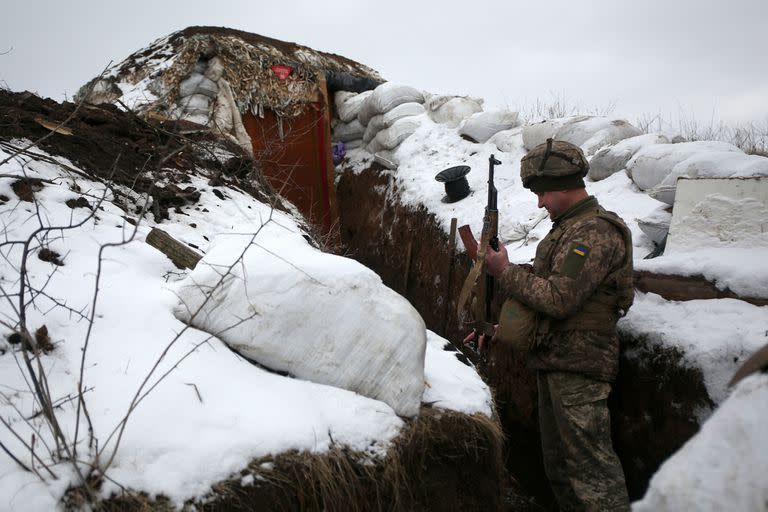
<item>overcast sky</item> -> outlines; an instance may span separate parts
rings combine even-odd
[[[634,122],[641,117],[694,117],[699,124],[722,121],[732,124],[752,122],[768,126],[768,66],[766,62],[768,26],[768,0],[581,0],[472,0],[435,2],[390,0],[381,2],[298,0],[207,0],[129,0],[121,2],[86,0],[54,1],[15,0],[0,18],[0,84],[14,90],[29,90],[60,100],[70,95],[112,61],[116,63],[160,37],[191,25],[227,26],[309,46],[315,49],[340,54],[376,68],[386,79],[438,93],[468,94],[486,98],[486,108],[501,106],[528,109],[538,100],[545,102],[560,98],[587,111],[615,104],[613,113]]]

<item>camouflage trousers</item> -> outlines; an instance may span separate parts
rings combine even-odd
[[[607,398],[610,391],[610,384],[577,374],[539,371],[537,375],[539,398],[539,417],[544,463],[546,472],[561,511],[580,510],[598,511],[619,510],[629,510],[629,502],[622,468],[612,446]]]

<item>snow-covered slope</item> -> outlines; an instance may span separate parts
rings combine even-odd
[[[3,237],[0,273],[3,297],[0,413],[7,424],[0,434],[2,445],[41,475],[42,479],[7,456],[0,458],[0,490],[5,498],[2,510],[52,510],[68,486],[77,482],[74,466],[50,458],[56,447],[32,393],[19,344],[11,344],[23,306],[25,324],[32,333],[44,326],[54,349],[31,359],[41,365],[64,438],[77,448],[81,472],[97,458],[102,467],[111,462],[101,493],[106,496],[122,487],[168,496],[176,503],[206,494],[212,484],[239,471],[255,458],[294,449],[319,453],[339,445],[375,458],[384,454],[405,423],[388,404],[346,390],[269,372],[236,355],[219,338],[185,325],[173,315],[179,303],[177,284],[188,272],[178,270],[164,255],[143,241],[154,224],[153,217],[134,214],[146,199],[120,187],[110,188],[90,178],[76,164],[35,149],[36,156],[16,155],[0,167],[0,188]],[[210,240],[223,233],[258,233],[253,242],[268,251],[281,231],[297,234],[284,251],[304,251],[307,243],[295,218],[260,202],[235,187],[211,185],[205,168],[189,173],[189,185],[201,192],[197,205],[179,208],[160,226],[176,238],[207,253]],[[441,349],[444,340],[422,329],[421,336],[430,335],[423,378],[427,385],[423,400],[435,406],[469,413],[491,414],[490,393],[475,372]],[[34,202],[21,201],[11,184],[25,176],[32,184]],[[296,304],[309,317],[318,313],[316,297]],[[81,370],[87,419],[76,399]],[[350,322],[358,321],[361,332],[369,325],[349,311]],[[123,210],[115,205],[115,189],[120,191]],[[23,259],[26,263],[26,281],[19,280]],[[273,311],[270,319],[280,325],[280,311]],[[29,460],[31,442],[39,459]],[[5,145],[0,162],[12,155]],[[17,140],[12,146],[23,148],[29,141]],[[22,287],[27,292],[22,301],[16,294]],[[258,231],[264,224],[277,228]],[[28,247],[16,242],[32,240]],[[39,232],[50,225],[58,229]]]

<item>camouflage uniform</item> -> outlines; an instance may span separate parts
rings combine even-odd
[[[622,468],[612,448],[607,398],[618,370],[618,341],[615,328],[619,313],[616,306],[622,291],[631,290],[631,243],[628,230],[619,219],[601,208],[594,197],[588,197],[553,219],[553,229],[538,246],[532,274],[521,266],[509,265],[499,280],[501,292],[518,299],[538,312],[537,335],[539,343],[529,356],[529,367],[538,370],[539,418],[545,468],[561,510],[629,510],[629,503]]]

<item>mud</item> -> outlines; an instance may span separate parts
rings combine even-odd
[[[260,174],[257,163],[232,142],[218,139],[204,127],[195,124],[143,119],[109,104],[97,105],[63,103],[41,98],[29,92],[17,93],[0,90],[0,146],[7,153],[19,153],[44,161],[48,158],[45,154],[68,159],[77,169],[70,167],[71,172],[84,173],[91,178],[152,196],[153,212],[157,223],[168,218],[168,210],[184,204],[195,204],[200,193],[186,184],[192,172],[212,173],[218,183],[236,187],[280,209],[286,209]],[[13,184],[14,191],[21,200],[32,201],[36,190],[45,185],[39,180],[23,178]],[[42,125],[67,127],[66,132],[54,131]],[[118,199],[115,204],[121,205],[118,187],[113,190]],[[35,147],[26,150],[29,141],[36,141]]]

